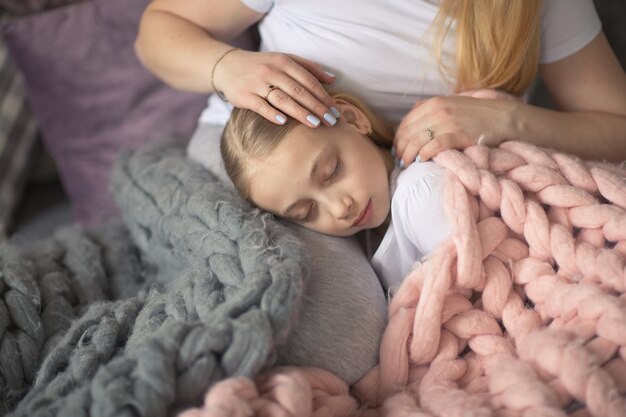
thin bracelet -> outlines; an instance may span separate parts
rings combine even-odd
[[[217,89],[214,83],[214,77],[216,69],[216,68],[219,63],[225,56],[234,51],[240,49],[238,48],[231,48],[224,52],[217,60],[213,66],[211,73],[211,81],[212,87],[214,91],[223,101],[228,102],[228,101],[223,92],[217,90]]]

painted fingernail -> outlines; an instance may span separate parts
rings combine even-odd
[[[338,109],[334,106],[333,106],[329,108],[335,118],[339,118],[340,117],[340,113]]]
[[[399,160],[399,164],[398,164],[400,168],[404,168],[404,162],[401,158],[401,160]]]
[[[308,115],[306,118],[308,122],[317,127],[320,123],[320,120],[316,117],[312,115]]]
[[[287,120],[284,116],[280,115],[276,115],[275,118],[281,125],[285,124]]]
[[[326,74],[331,77],[336,78],[336,75],[328,71],[324,71],[325,73]]]
[[[415,162],[419,162],[417,163],[421,162],[421,158],[418,154],[416,158],[415,157]]]
[[[329,113],[325,113],[323,116],[326,121],[331,125],[335,125],[337,121],[337,120],[334,116]]]
[[[393,158],[394,157],[396,156],[396,152],[395,147],[392,146],[390,150],[390,152]]]

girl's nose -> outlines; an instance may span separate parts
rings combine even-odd
[[[353,200],[348,196],[341,196],[336,199],[332,206],[332,210],[333,214],[338,220],[342,220],[348,218],[350,215],[353,203]]]

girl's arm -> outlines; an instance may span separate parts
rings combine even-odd
[[[241,50],[229,51],[232,47],[226,43],[263,18],[264,14],[254,11],[239,0],[154,0],[147,8],[142,17],[135,45],[136,54],[146,67],[165,82],[177,89],[199,92],[221,91],[235,107],[251,109],[275,124],[284,124],[288,115],[310,127],[317,127],[321,123],[332,125],[338,115],[331,98],[320,83],[333,83],[334,77],[324,72],[320,65],[295,55],[265,52],[253,52]]]
[[[450,148],[464,148],[478,142],[495,145],[506,139],[523,139],[540,146],[556,149],[588,159],[604,159],[612,161],[622,161],[626,159],[626,76],[602,32],[595,39],[578,52],[558,61],[540,66],[540,72],[559,111],[550,110],[510,100],[489,100],[458,96],[438,97],[418,102],[400,125],[395,137],[396,150],[406,164],[411,163],[418,154],[421,160],[428,160],[442,150]],[[430,141],[425,129],[431,129],[434,139]]]

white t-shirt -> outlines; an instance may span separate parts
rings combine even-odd
[[[255,11],[267,13],[259,25],[262,42],[260,50],[291,53],[313,60],[338,77],[331,87],[336,90],[350,93],[364,100],[378,115],[396,124],[411,109],[416,100],[438,95],[452,94],[454,82],[445,80],[440,73],[431,50],[432,38],[428,30],[438,10],[438,0],[240,0]],[[542,13],[541,62],[546,63],[558,60],[576,52],[589,43],[600,32],[601,24],[591,0],[545,0]],[[230,106],[212,94],[209,109],[202,114],[200,121],[224,124],[230,112]],[[443,44],[442,61],[454,69],[454,29]]]
[[[446,173],[445,169],[433,162],[412,163],[405,169],[400,171],[391,190],[393,194],[391,204],[391,221],[379,246],[373,256],[371,262],[385,289],[392,289],[399,286],[404,277],[412,270],[415,263],[434,250],[450,233],[443,206],[443,184]]]

